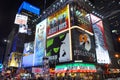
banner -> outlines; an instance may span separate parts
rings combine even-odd
[[[48,17],[48,21],[47,32],[47,37],[54,34],[66,29],[69,27],[69,5],[67,5],[67,6],[60,10],[54,13]]]
[[[38,24],[36,26],[36,31],[35,38],[35,42],[34,53],[35,51],[34,56],[34,63],[33,61],[34,66],[42,65],[43,61],[42,60],[45,55],[46,41],[46,25],[47,21],[46,23],[47,20],[46,19],[44,20]]]
[[[110,60],[108,51],[106,43],[105,35],[103,26],[102,21],[101,21],[97,22],[97,23],[93,25],[93,29],[95,37],[96,51],[97,62],[100,63],[108,63],[106,64],[110,63]]]

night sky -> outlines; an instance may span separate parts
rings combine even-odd
[[[17,13],[18,9],[22,3],[24,1],[25,1],[31,4],[32,5],[37,7],[41,9],[41,11],[44,7],[44,5],[45,1],[44,3],[45,0],[0,0],[0,42],[4,41],[2,40],[6,38],[7,38],[9,34],[14,26],[14,22],[16,13]],[[51,4],[49,3],[54,3],[52,2],[56,0],[46,0],[46,4],[47,4],[46,7],[47,7]]]

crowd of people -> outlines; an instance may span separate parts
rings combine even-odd
[[[11,69],[13,70],[7,69],[9,70],[3,70],[0,75],[0,80],[100,80],[96,78],[94,79],[92,74],[87,75],[83,77],[77,76],[70,76],[73,74],[70,75],[69,71],[65,72],[64,75],[60,74],[59,73],[59,77],[58,74],[51,74],[53,75],[49,74],[51,75],[46,74],[46,75],[38,73],[33,73],[30,71],[26,69],[19,69],[15,70]]]

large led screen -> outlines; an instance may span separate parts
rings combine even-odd
[[[34,65],[35,66],[42,65],[43,61],[42,60],[45,55],[46,41],[46,25],[47,21],[46,23],[47,20],[46,19],[44,20],[38,24],[36,26],[36,31],[35,38],[35,42],[34,53],[35,51],[34,58],[34,63],[33,61]]]
[[[34,47],[34,42],[27,42],[29,43],[25,43],[24,46],[23,54],[22,65],[24,67],[28,67],[33,66],[33,61]]]
[[[96,48],[96,52],[97,62],[100,63],[108,63],[106,64],[110,63],[110,60],[108,51],[106,43],[105,35],[103,26],[102,21],[100,21],[95,24],[93,24],[93,29],[95,37]]]
[[[70,53],[70,44],[69,33],[67,32],[68,33],[63,33],[54,37],[47,40],[47,51],[46,56],[48,56],[51,63],[56,62],[64,62],[72,60],[70,58],[71,54]]]
[[[92,28],[91,23],[89,19],[89,14],[83,9],[77,6],[76,8],[76,6],[74,7],[75,9],[74,13],[73,11],[74,15],[74,21],[72,22],[74,22],[73,26],[79,26],[81,28],[90,32],[92,32]]]
[[[67,5],[67,6],[62,9],[61,9],[58,11],[54,13],[48,17],[48,21],[47,32],[47,36],[49,36],[61,31],[67,29],[69,26],[69,5]]]
[[[74,60],[82,60],[84,62],[95,62],[95,45],[93,35],[91,35],[79,29],[72,29],[72,48],[73,56]]]

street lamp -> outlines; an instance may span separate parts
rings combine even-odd
[[[117,54],[115,54],[115,58],[119,58],[119,55]]]

